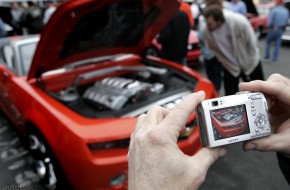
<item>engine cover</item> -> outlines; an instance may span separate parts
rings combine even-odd
[[[122,78],[118,77],[111,78],[106,78],[102,80],[95,83],[93,87],[88,88],[83,95],[83,99],[87,102],[91,104],[95,104],[104,106],[109,109],[118,110],[122,109],[126,103],[131,102],[133,103],[141,101],[140,99],[144,98],[144,96],[150,96],[151,93],[158,94],[162,93],[164,90],[164,85],[160,83],[153,83],[153,84],[131,79]]]

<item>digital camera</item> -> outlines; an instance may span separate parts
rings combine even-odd
[[[257,138],[270,135],[271,133],[271,127],[269,122],[267,101],[265,97],[262,93],[258,92],[253,93],[249,92],[240,92],[235,95],[221,97],[219,98],[204,100],[197,107],[197,119],[201,142],[203,147],[215,147],[240,142]]]

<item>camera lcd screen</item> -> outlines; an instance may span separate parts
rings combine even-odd
[[[227,138],[241,135],[248,134],[250,133],[248,121],[247,117],[246,106],[244,105],[239,105],[235,106],[212,110],[210,111],[210,115],[213,129],[214,139],[217,140],[223,139]]]

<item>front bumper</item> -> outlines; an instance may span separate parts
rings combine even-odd
[[[127,158],[128,148],[111,149],[101,150],[89,150],[87,147],[88,155],[74,154],[67,156],[63,155],[61,159],[65,159],[65,172],[69,181],[74,189],[93,190],[112,190],[127,189],[127,180],[123,177],[127,178],[128,168]],[[178,145],[185,154],[189,155],[193,155],[201,148],[198,131],[197,127],[194,127],[192,134],[187,137],[179,139]],[[118,180],[123,180],[121,184],[114,183]]]

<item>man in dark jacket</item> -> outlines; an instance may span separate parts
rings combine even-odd
[[[28,9],[24,14],[22,20],[22,22],[23,26],[27,28],[29,34],[37,34],[41,33],[41,31],[43,27],[43,14],[41,8],[39,7],[34,3],[30,1],[28,3]]]
[[[187,48],[189,32],[190,30],[190,23],[189,23],[187,15],[182,11],[178,11],[170,21],[161,32],[157,40],[162,46],[162,57],[171,61],[186,65]]]

